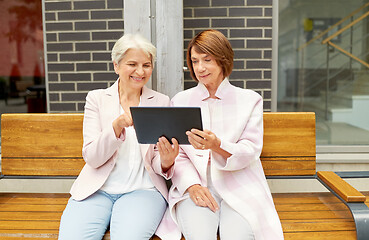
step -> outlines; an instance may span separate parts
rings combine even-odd
[[[353,81],[345,80],[341,80],[337,81],[337,91],[350,93],[355,94],[355,93],[360,94],[369,94],[369,75],[368,78],[364,80],[362,79],[358,79]]]
[[[311,99],[310,101],[305,103],[304,106],[304,111],[311,111],[316,113],[317,118],[325,119],[325,113],[326,115],[325,101],[322,101],[318,99],[313,100]],[[344,113],[351,114],[352,112],[352,108],[341,104],[333,103],[335,104],[330,103],[328,107],[328,113],[327,120],[332,120],[332,115],[335,113]]]
[[[345,92],[338,92],[334,91],[336,92],[329,92],[328,97],[329,95],[329,103],[334,103],[335,106],[339,108],[343,108],[341,107],[348,108],[352,108],[352,95]],[[326,99],[326,91],[322,90],[321,92],[320,90],[320,100],[325,103]]]

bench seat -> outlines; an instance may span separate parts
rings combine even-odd
[[[326,192],[322,193],[281,193],[273,194],[273,198],[283,227],[284,235],[286,240],[293,239],[302,239],[306,240],[311,239],[343,239],[347,240],[352,239],[356,239],[356,230],[355,223],[348,208],[338,199],[331,193]]]
[[[365,221],[369,220],[369,192],[364,196],[336,174],[332,172],[316,172],[315,117],[315,113],[264,113],[264,142],[261,160],[267,178],[297,179],[306,178],[321,182],[330,192],[292,193],[276,193],[272,195],[282,224],[285,239],[323,240],[350,239],[369,240],[369,231]],[[82,132],[83,114],[60,114],[2,114],[1,119],[2,168],[0,177],[21,179],[38,178],[47,181],[52,178],[76,178],[84,164],[81,153],[82,145]],[[29,239],[57,239],[60,218],[70,196],[68,193],[19,193],[1,192],[0,197],[0,239],[4,240]],[[103,239],[111,239],[108,231]],[[152,240],[160,240],[155,235]]]
[[[323,239],[327,240],[346,239],[344,240],[356,239],[355,224],[350,212],[348,208],[338,199],[332,194],[328,192],[322,193],[277,193],[272,195],[281,221],[286,240],[291,239]],[[65,193],[0,193],[0,239],[57,239],[60,218],[70,195]],[[367,199],[366,204],[369,204],[369,191]],[[104,239],[110,239],[109,234],[107,234]],[[159,240],[156,236],[154,239]]]
[[[34,239],[57,239],[58,237],[60,219],[63,211],[71,195],[67,193],[0,193],[0,239],[5,240],[25,239],[29,240]],[[109,233],[107,233],[103,239],[110,239]]]

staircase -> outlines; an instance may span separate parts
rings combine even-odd
[[[354,80],[345,79],[337,81],[335,91],[330,91],[328,99],[328,107],[327,112],[323,103],[326,101],[327,92],[324,90],[320,91],[319,97],[315,98],[312,98],[305,103],[304,111],[313,111],[322,118],[326,116],[325,120],[328,120],[335,123],[346,123],[356,127],[364,129],[369,131],[369,122],[368,118],[369,114],[369,70],[362,70],[354,72]]]
[[[337,107],[333,106],[330,109],[329,119],[333,122],[345,122],[354,126],[368,130],[369,130],[369,122],[368,118],[369,114],[369,71],[361,71],[356,74],[354,82],[339,81],[337,87],[337,91],[332,93],[332,98],[330,102],[334,102],[341,105],[341,107]]]
[[[369,1],[333,25],[298,48],[297,51],[300,55],[300,68],[297,70],[303,74],[297,78],[299,88],[296,97],[299,101],[296,105],[299,110],[308,111],[314,111],[317,117],[317,121],[321,121],[331,130],[331,125],[343,124],[354,128],[361,129],[364,133],[369,135],[369,49],[368,45],[369,41],[369,19]],[[315,75],[320,72],[324,72],[321,77]]]

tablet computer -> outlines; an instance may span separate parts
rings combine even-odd
[[[186,132],[194,128],[203,130],[202,124],[201,111],[199,107],[130,107],[133,122],[139,144],[156,144],[160,136],[164,136],[171,142],[172,137],[176,138],[179,144],[189,144]]]

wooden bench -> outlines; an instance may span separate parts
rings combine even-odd
[[[369,227],[364,227],[369,218],[368,199],[333,172],[316,172],[315,121],[315,113],[264,113],[264,146],[261,159],[267,177],[273,179],[292,179],[297,182],[307,178],[323,183],[331,192],[287,193],[276,193],[272,195],[282,223],[285,239],[346,239],[369,239]],[[2,114],[1,122],[2,178],[39,178],[46,182],[51,178],[75,178],[84,164],[81,154],[82,144],[82,130],[83,114]],[[60,218],[70,195],[66,193],[7,193],[0,193],[0,239],[57,239]],[[108,232],[103,239],[111,239]],[[156,236],[152,239],[159,240]]]

